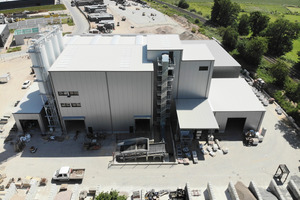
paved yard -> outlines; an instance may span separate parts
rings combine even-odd
[[[292,175],[298,175],[300,139],[296,139],[290,130],[283,124],[277,120],[277,115],[273,110],[276,108],[271,104],[267,109],[263,126],[268,129],[264,142],[255,147],[247,147],[243,146],[241,141],[223,141],[222,143],[229,148],[229,154],[225,155],[219,154],[213,158],[208,156],[198,164],[186,166],[180,165],[143,165],[115,166],[109,167],[109,163],[112,159],[112,153],[115,147],[113,135],[107,139],[103,145],[101,150],[91,151],[87,151],[83,149],[83,134],[75,141],[72,134],[69,138],[62,142],[45,141],[38,134],[34,135],[23,152],[18,154],[14,153],[12,145],[8,144],[4,145],[0,155],[1,169],[9,177],[23,177],[28,176],[45,177],[50,179],[54,171],[62,166],[81,167],[86,168],[86,174],[82,183],[79,187],[79,190],[86,189],[90,187],[100,186],[103,190],[109,190],[113,188],[119,189],[123,191],[131,191],[142,188],[147,189],[154,188],[158,189],[163,188],[170,189],[179,187],[183,187],[186,182],[189,182],[192,187],[202,188],[203,191],[209,181],[218,187],[217,191],[224,191],[227,186],[229,181],[235,182],[239,180],[243,182],[247,185],[252,180],[259,186],[266,188],[277,168],[278,164],[285,163],[289,168]],[[59,186],[52,186],[49,184],[45,187],[39,189],[38,195],[50,196],[50,190],[57,190]],[[33,145],[39,148],[35,154],[30,154],[28,148]],[[75,185],[71,185],[70,188],[75,188]],[[3,143],[4,136],[0,139]]]

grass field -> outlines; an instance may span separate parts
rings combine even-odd
[[[5,10],[1,10],[0,8],[0,13],[6,14],[15,13],[20,13],[26,10],[29,11],[44,12],[49,11],[64,10],[66,9],[65,5],[61,4],[57,4],[59,5],[48,5],[40,6],[30,7],[20,8]]]
[[[242,14],[249,13],[255,11],[260,11],[266,14],[270,17],[270,21],[273,22],[283,16],[287,19],[292,22],[300,22],[300,15],[296,15],[296,13],[300,13],[300,0],[243,0],[231,0],[240,4],[242,11],[240,13],[240,17]],[[210,19],[211,11],[213,4],[214,0],[185,0],[190,4],[189,10],[195,10],[199,14],[208,19]],[[300,48],[300,39],[294,41],[294,47],[292,51],[285,55],[286,59],[296,62],[298,58],[297,53]],[[172,4],[177,4],[179,0],[162,0]]]
[[[287,9],[288,9],[293,13],[300,13],[300,8],[298,7],[292,7],[288,6]]]

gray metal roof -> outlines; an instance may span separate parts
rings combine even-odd
[[[206,44],[212,55],[215,58],[214,67],[226,67],[230,66],[235,67],[240,67],[240,64],[224,49],[215,41],[213,40],[184,40],[183,39],[182,44]]]
[[[195,61],[204,60],[206,61],[211,60],[215,60],[215,59],[208,48],[207,45],[203,44],[187,44],[183,43],[182,45],[183,49],[183,53],[182,60],[185,61]]]
[[[88,44],[86,45],[70,45],[66,46],[64,50],[52,66],[49,71],[153,71],[153,63],[146,60],[146,54],[144,46],[138,45],[92,45]]]
[[[181,42],[179,36],[180,35],[162,35],[156,34],[158,35],[147,35],[147,49],[150,50],[181,50],[182,48]]]
[[[207,99],[176,99],[176,108],[179,125],[180,129],[219,129],[218,123],[217,122],[215,118],[210,105]]]
[[[14,114],[39,114],[41,111],[43,107],[43,103],[41,98],[39,90],[38,83],[33,83],[29,88],[28,92],[26,94],[22,99],[16,108]]]
[[[240,112],[247,111],[265,111],[265,109],[261,103],[255,95],[250,87],[244,79],[240,78],[212,78],[209,95],[209,100],[211,107],[214,112],[226,111],[231,112],[236,111]]]

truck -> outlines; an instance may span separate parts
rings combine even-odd
[[[79,169],[75,169],[71,168],[68,166],[64,166],[54,172],[52,179],[52,180],[57,181],[69,181],[73,180],[75,181],[79,181],[83,180],[84,175],[85,171],[85,169],[83,168]]]

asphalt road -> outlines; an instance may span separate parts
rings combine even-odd
[[[78,8],[74,6],[73,8],[71,5],[71,0],[62,0],[62,2],[70,12],[70,13],[73,18],[75,24],[75,28],[73,32],[73,34],[79,34],[88,33],[90,26],[89,28],[89,24],[87,20],[84,16],[79,10]]]

